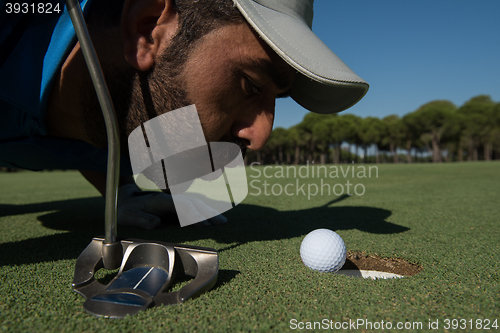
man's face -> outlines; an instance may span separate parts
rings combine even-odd
[[[225,26],[206,35],[193,50],[186,63],[180,78],[185,87],[186,97],[189,102],[196,105],[207,141],[229,141],[240,140],[248,148],[254,150],[260,150],[268,140],[273,126],[276,98],[285,96],[293,82],[295,71],[268,47],[248,25],[244,24]]]
[[[121,140],[126,143],[129,133],[146,121],[158,115],[192,104],[196,105],[207,142],[224,141],[236,143],[241,146],[254,150],[260,150],[268,140],[273,126],[276,97],[285,97],[293,82],[295,71],[270,49],[246,23],[234,25],[228,25],[211,32],[198,40],[181,66],[167,62],[169,49],[165,49],[150,72],[135,74],[131,71],[118,76],[113,69],[106,74],[122,131]],[[87,95],[87,108],[89,116],[84,118],[86,128],[95,145],[102,148],[106,147],[106,134],[97,99]],[[87,92],[93,90],[89,83]],[[179,132],[184,124],[179,124]],[[171,48],[177,47],[172,43]]]

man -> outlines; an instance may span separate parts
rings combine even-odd
[[[146,121],[164,113],[192,104],[196,106],[207,142],[224,141],[236,143],[243,149],[257,150],[263,148],[272,130],[276,97],[290,96],[307,109],[320,113],[340,112],[361,100],[369,86],[354,73],[312,33],[313,0],[81,0],[91,37],[103,68],[119,121],[121,141],[126,142],[129,134]],[[106,131],[97,99],[78,43],[66,12],[51,14],[16,15],[4,0],[0,0],[3,10],[0,17],[0,166],[30,169],[76,169],[104,195],[106,176]],[[134,184],[126,147],[122,144],[125,149],[122,160],[119,197],[118,223],[151,229],[160,226],[162,214],[173,209],[171,197],[166,193],[143,192]],[[223,215],[204,222],[209,225],[225,222]]]

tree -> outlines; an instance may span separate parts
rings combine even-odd
[[[277,150],[278,156],[278,160],[279,164],[283,164],[283,152],[287,145],[288,144],[287,131],[286,129],[279,127],[272,131],[271,136],[269,140],[268,145],[274,152],[273,151],[273,155],[274,157]]]
[[[376,153],[376,163],[380,163],[379,156],[379,144],[381,140],[382,135],[384,131],[384,125],[382,121],[378,118],[372,117],[368,117],[361,120],[359,129],[358,134],[362,145],[364,149],[364,155],[366,160],[368,146],[375,144],[377,150]]]
[[[389,149],[393,158],[394,163],[399,163],[398,155],[396,149],[403,136],[403,128],[401,120],[398,115],[391,115],[382,119],[385,125],[385,130],[383,134],[383,140],[382,140],[384,144],[389,145]]]
[[[481,143],[483,146],[484,160],[490,160],[491,158],[492,149],[495,139],[496,127],[497,127],[495,119],[495,103],[491,100],[490,96],[484,95],[480,95],[472,98],[459,108],[458,112],[461,116],[463,133],[465,139],[468,143],[469,152],[468,160],[478,160],[478,150]]]
[[[331,137],[331,132],[332,130],[327,121],[320,121],[315,124],[312,128],[313,135],[319,143],[319,147],[321,151],[320,160],[321,165],[325,163],[327,156],[327,150],[330,145]]]
[[[412,147],[419,138],[420,134],[417,123],[415,113],[412,112],[403,116],[402,121],[403,138],[406,142],[407,158],[407,163],[412,163],[411,152]]]
[[[294,154],[294,164],[297,165],[300,163],[301,149],[306,145],[306,141],[304,138],[304,132],[301,127],[300,128],[297,124],[288,130],[288,135],[290,144],[293,145],[295,151]]]
[[[500,103],[497,103],[493,109],[493,115],[494,115],[492,120],[495,124],[495,128],[492,132],[493,143],[492,150],[494,151],[495,155],[495,159],[500,159]]]
[[[447,161],[451,161],[455,159],[456,154],[458,161],[463,161],[463,152],[461,146],[461,137],[462,133],[461,124],[461,119],[459,115],[456,110],[450,114],[446,126],[445,130],[441,138],[441,146],[447,150]]]
[[[423,135],[427,135],[432,145],[433,159],[434,162],[442,162],[440,143],[441,145],[441,138],[449,128],[450,121],[456,109],[455,105],[449,101],[441,100],[437,101],[433,101],[421,106],[419,109],[414,112],[414,123],[418,131]]]
[[[348,149],[349,155],[351,150],[350,148],[353,143],[355,146],[355,152],[357,152],[357,145],[361,142],[359,134],[361,119],[360,117],[350,114],[338,115],[338,126],[340,133],[339,133],[342,137],[341,142],[345,142],[349,144]],[[356,159],[358,154],[355,153]]]
[[[376,162],[380,163],[381,157],[386,161],[388,154],[383,153],[389,151],[394,162],[398,162],[397,148],[406,149],[406,162],[419,161],[429,161],[431,154],[433,162],[441,162],[445,157],[447,161],[457,160],[462,161],[467,150],[467,160],[477,160],[483,156],[485,160],[500,159],[500,103],[493,102],[489,96],[479,95],[466,102],[458,110],[452,102],[444,100],[433,101],[423,105],[415,111],[407,114],[401,118],[396,115],[388,116],[382,119],[371,117],[362,118],[349,114],[338,114],[324,115],[308,113],[300,123],[289,129],[277,128],[273,131],[267,146],[260,152],[249,152],[247,159],[267,163],[304,163],[306,158],[312,162],[319,159],[322,164],[329,160],[329,152],[333,150],[331,159],[332,163],[340,163],[342,158],[351,161],[352,155],[350,149],[354,144],[356,161],[359,148],[363,149],[366,157],[370,146],[376,145]],[[350,146],[345,153],[341,149],[341,144]]]
[[[346,121],[341,118],[335,114],[331,117],[321,123],[325,124],[324,129],[328,131],[329,142],[332,147],[333,151],[332,158],[332,162],[335,164],[340,163],[341,151],[341,145],[344,139],[345,135],[346,125]]]
[[[302,135],[304,136],[304,140],[308,142],[308,160],[312,163],[315,159],[315,154],[317,146],[316,144],[319,140],[321,145],[325,143],[320,140],[325,139],[317,137],[317,133],[315,133],[314,128],[317,124],[324,122],[331,117],[335,116],[335,114],[327,114],[308,113],[299,125],[302,131]]]

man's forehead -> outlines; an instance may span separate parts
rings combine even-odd
[[[250,70],[262,76],[268,77],[275,83],[278,88],[282,90],[290,88],[294,78],[295,70],[289,65],[265,43],[250,25],[246,22],[237,24],[224,26],[214,31],[204,38],[209,45],[213,52],[217,53],[216,57],[220,60],[224,59],[226,62],[227,69],[231,68],[234,70]],[[214,61],[219,61],[215,58]]]
[[[284,89],[290,86],[293,80],[294,74],[296,71],[283,60],[258,34],[247,22],[242,25],[250,32],[253,37],[251,43],[244,45],[245,46],[252,49],[247,52],[243,52],[243,56],[240,60],[242,66],[259,72],[268,75],[275,82],[279,89]]]
[[[293,75],[296,71],[271,48],[258,34],[248,23],[244,23],[251,32],[263,51],[263,53],[258,56],[250,60],[256,65],[262,69],[274,74],[284,77],[293,77]]]

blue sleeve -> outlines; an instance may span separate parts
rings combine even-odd
[[[5,10],[5,0],[0,0],[0,59],[7,54],[0,66],[0,166],[33,170],[52,169],[72,169],[96,171],[105,173],[107,168],[107,150],[98,149],[83,141],[58,139],[46,136],[45,117],[48,99],[53,82],[65,59],[76,43],[76,35],[63,0],[53,0],[51,4],[59,3],[61,14],[37,14],[29,16],[7,14]],[[132,175],[129,157],[123,156],[121,160],[121,171],[123,175]],[[80,0],[85,16],[89,13],[91,0]],[[22,25],[18,24],[20,20],[24,20]]]

